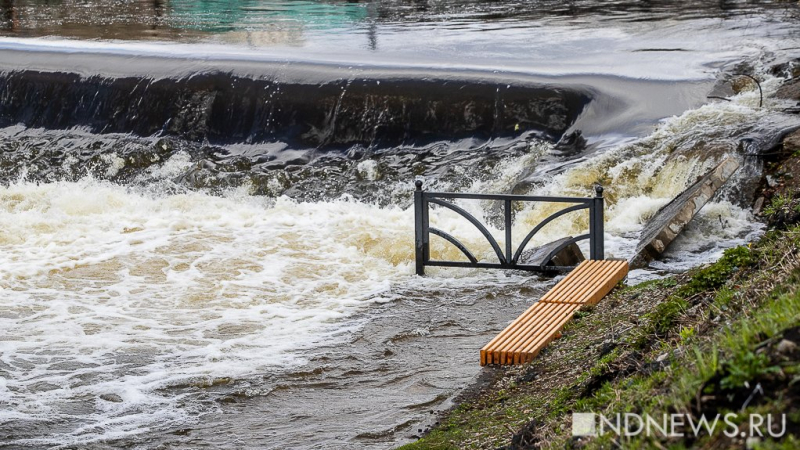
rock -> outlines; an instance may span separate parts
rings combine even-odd
[[[717,166],[665,206],[661,208],[644,228],[641,234],[641,238],[635,254],[629,262],[631,269],[642,268],[648,266],[649,262],[658,257],[666,250],[671,242],[680,234],[683,229],[731,176],[739,167],[739,162],[731,156],[720,162]]]
[[[762,211],[765,200],[765,196],[760,196],[755,202],[753,206],[753,213],[757,215],[759,215]]]
[[[532,382],[538,378],[539,376],[536,372],[532,370],[528,370],[528,371],[520,375],[516,380],[517,383],[528,383]]]
[[[779,98],[792,100],[796,100],[800,101],[800,78],[796,78],[794,79],[788,80],[776,91],[775,96]]]
[[[539,247],[524,251],[520,256],[518,264],[535,265],[562,266],[574,266],[585,260],[585,258],[577,244],[573,243],[567,246],[554,255],[551,260],[547,260],[548,255],[555,249],[573,237],[569,236],[564,238],[554,241]]]
[[[778,77],[782,77],[795,78],[800,77],[800,58],[795,60],[789,61],[779,64],[775,65],[770,68],[770,73],[774,76]]]
[[[219,171],[226,172],[246,172],[252,169],[252,163],[250,159],[246,157],[242,156],[235,156],[227,160],[220,162],[217,167]]]
[[[609,353],[618,346],[618,343],[610,339],[606,339],[600,344],[599,349],[599,357],[603,357]]]
[[[665,352],[657,357],[656,360],[658,362],[662,362],[666,360],[670,355],[670,353],[669,352]]]
[[[758,89],[757,84],[751,79],[747,77],[743,76],[737,76],[732,78],[730,82],[732,89],[735,94],[738,94],[745,91],[749,91]]]
[[[158,153],[162,155],[168,155],[172,153],[176,150],[176,146],[174,141],[169,138],[163,138],[158,140],[154,146],[154,150]]]
[[[535,420],[531,420],[512,436],[511,443],[509,446],[503,447],[507,450],[519,450],[537,448],[539,443],[536,437],[537,423]]]
[[[745,154],[767,156],[774,153],[777,147],[783,144],[786,138],[799,129],[796,117],[787,115],[773,115],[766,121],[759,121],[758,125],[752,130],[746,132],[738,136],[737,152]],[[791,139],[788,145],[792,145]]]
[[[787,154],[794,154],[800,151],[800,130],[797,130],[785,136],[782,143],[784,152]]]
[[[782,339],[777,345],[776,349],[779,354],[786,355],[793,353],[797,348],[797,344],[791,341],[786,339]]]
[[[99,396],[99,398],[106,401],[115,403],[119,403],[123,402],[123,400],[119,395],[111,393],[112,394],[103,394]]]
[[[579,153],[586,149],[587,140],[582,135],[581,130],[576,130],[575,132],[565,135],[555,144],[554,149],[566,155],[574,155]]]
[[[724,79],[718,79],[717,81],[708,94],[709,97],[726,98],[730,97],[734,94],[731,83]]]
[[[767,175],[766,178],[767,185],[771,188],[773,188],[777,187],[778,183],[777,179],[774,177],[770,175]]]

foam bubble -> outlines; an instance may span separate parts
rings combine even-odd
[[[360,162],[357,166],[357,170],[360,176],[365,179],[371,181],[376,181],[380,174],[377,161],[373,160],[367,160]]]

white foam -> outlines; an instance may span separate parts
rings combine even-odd
[[[595,157],[579,163],[542,186],[532,189],[529,193],[540,195],[587,197],[592,195],[591,186],[600,180],[606,187],[605,244],[607,257],[630,258],[634,253],[641,229],[658,210],[716,164],[717,159],[702,152],[673,154],[678,149],[684,149],[701,140],[724,140],[730,127],[745,127],[767,116],[770,110],[754,108],[752,94],[745,92],[734,97],[730,103],[712,103],[665,120],[650,136],[621,145]],[[671,270],[685,270],[695,265],[715,260],[724,249],[753,240],[764,229],[748,212],[721,198],[708,204],[665,256]],[[438,208],[431,216],[431,225],[457,237],[482,261],[495,262],[497,258],[493,249],[477,229],[455,213]],[[539,157],[551,148],[543,143],[523,156],[503,161],[497,168],[498,177],[473,183],[469,192],[507,192],[525,169],[535,164]],[[588,231],[588,212],[584,210],[565,215],[546,226],[532,239],[527,248],[547,243],[568,235],[577,236]],[[515,249],[530,230],[548,216],[569,205],[527,203],[516,213],[512,241]],[[467,260],[460,252],[444,240],[434,236],[431,240],[431,254],[433,258]],[[501,209],[491,202],[460,200],[458,204],[476,217],[496,216]],[[489,230],[501,248],[505,248],[505,234],[502,229],[490,226]],[[765,90],[768,94],[779,85],[766,76]],[[588,254],[588,242],[580,243],[584,253]],[[663,263],[657,263],[653,267],[662,268]],[[733,150],[729,155],[739,157]],[[641,273],[646,279],[652,275]]]
[[[701,141],[725,144],[730,129],[745,129],[768,117],[771,108],[782,108],[781,102],[767,104],[765,108],[758,108],[759,92],[750,90],[734,96],[731,102],[712,103],[664,120],[650,136],[618,146],[598,156],[577,164],[543,186],[533,189],[531,194],[560,196],[569,195],[584,197],[591,195],[591,185],[601,182],[606,189],[605,232],[606,256],[628,258],[633,255],[641,229],[658,210],[716,164],[718,154],[699,151],[683,154],[679,152]],[[656,262],[651,265],[660,270],[681,271],[718,258],[724,249],[744,244],[756,238],[764,229],[748,211],[730,203],[723,193],[716,200],[706,205],[669,249],[663,262]],[[568,214],[546,226],[530,245],[542,244],[567,235],[575,236],[587,232],[588,216],[585,212]],[[537,205],[520,211],[517,217],[530,228],[562,207],[557,206]],[[768,96],[780,86],[780,80],[762,73],[764,94]],[[651,272],[633,272],[629,278],[641,276],[644,280],[653,276]],[[730,183],[734,185],[747,174],[741,169]],[[727,155],[742,159],[732,147]]]
[[[380,208],[353,202],[298,203],[282,197],[273,202],[233,192],[223,199],[198,193],[152,196],[88,178],[79,181],[42,184],[20,182],[0,189],[0,302],[6,312],[1,319],[0,366],[9,374],[0,387],[0,401],[14,406],[0,410],[0,422],[22,417],[35,421],[57,416],[71,402],[90,403],[97,414],[84,415],[82,428],[65,435],[52,435],[40,443],[86,442],[194,420],[178,394],[160,394],[157,390],[166,386],[211,384],[215,379],[245,377],[304,363],[297,350],[340,339],[351,329],[345,319],[372,301],[381,301],[393,283],[411,276],[413,211],[396,208]],[[109,393],[122,397],[118,404],[100,398]],[[53,385],[42,391],[41,383]]]
[[[373,160],[364,160],[358,164],[356,168],[359,174],[363,179],[371,181],[375,181],[379,178],[380,174],[378,165],[377,161]]]
[[[704,263],[714,261],[721,257],[725,249],[741,245],[745,245],[757,239],[764,229],[764,225],[756,221],[749,210],[743,209],[726,201],[710,202],[702,209],[674,241],[661,260],[651,263],[652,268],[673,271],[684,271]]]

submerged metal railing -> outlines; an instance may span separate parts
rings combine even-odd
[[[604,260],[603,189],[600,185],[595,187],[596,197],[590,198],[556,197],[492,194],[474,194],[429,192],[422,190],[422,182],[417,180],[414,194],[415,204],[415,242],[416,274],[423,275],[426,266],[512,269],[534,271],[571,270],[573,266],[548,266],[547,263],[564,248],[579,241],[590,239],[590,260]],[[542,265],[518,264],[519,259],[531,239],[546,225],[555,219],[565,214],[584,209],[589,209],[589,232],[566,241],[551,251]],[[499,263],[481,262],[456,238],[445,232],[429,225],[429,204],[435,204],[453,211],[465,218],[480,231],[492,247],[498,259]],[[512,202],[531,202],[572,203],[576,205],[567,207],[549,216],[530,230],[514,252],[512,246]],[[484,225],[472,215],[448,200],[467,199],[503,201],[504,209],[505,250],[501,249],[496,240]],[[430,234],[436,235],[451,243],[465,255],[470,262],[430,260]]]

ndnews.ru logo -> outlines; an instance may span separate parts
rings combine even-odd
[[[781,438],[786,433],[786,417],[782,413],[779,418],[769,414],[747,414],[744,421],[740,420],[740,415],[732,413],[721,415],[717,414],[710,420],[703,415],[698,418],[685,414],[664,414],[660,417],[630,413],[617,414],[609,418],[602,414],[588,413],[573,413],[572,436],[600,436],[612,433],[618,436],[631,437],[643,435],[647,436],[680,437],[691,435],[697,437],[704,434],[711,435],[720,428],[727,437],[753,438],[769,436],[773,438]]]

